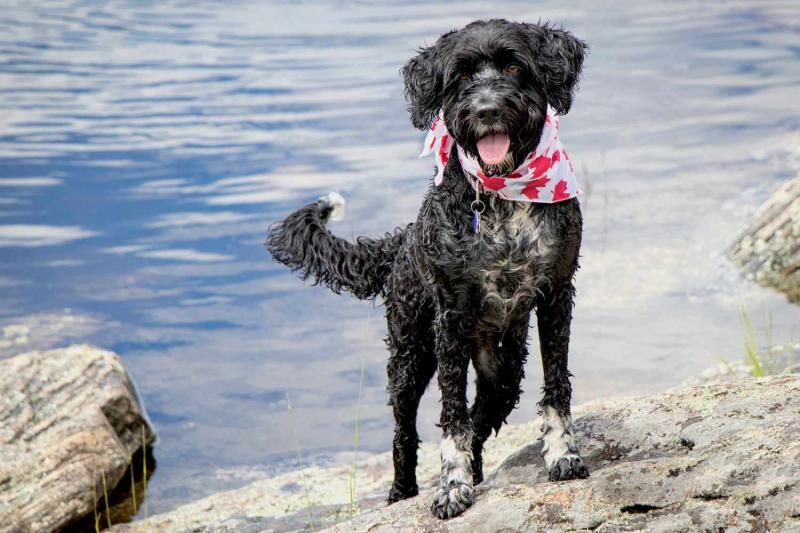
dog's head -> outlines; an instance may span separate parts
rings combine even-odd
[[[513,170],[538,143],[545,122],[547,103],[560,114],[566,114],[570,109],[575,88],[579,78],[587,45],[566,31],[544,24],[515,23],[500,19],[474,22],[460,30],[445,34],[432,46],[423,49],[402,68],[412,124],[419,129],[428,129],[440,109],[444,109],[447,128],[457,143],[468,153],[476,157],[487,175],[505,174]]]

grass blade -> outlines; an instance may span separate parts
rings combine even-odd
[[[97,511],[97,505],[99,502],[97,491],[96,477],[96,471],[93,471],[92,481],[94,498],[94,510],[93,508],[94,516],[94,523],[95,533],[100,533],[100,528],[99,524],[100,520],[100,516]]]
[[[145,425],[142,423],[141,430],[142,440],[143,474],[143,478],[142,501],[144,509],[144,521],[147,522],[148,516],[147,487],[147,453],[146,430]]]
[[[288,392],[287,391],[286,397],[291,429],[294,440],[298,464],[300,468],[301,477],[303,481],[304,490],[307,502],[307,507],[309,526],[313,532],[315,529],[313,519],[312,504],[304,467],[302,460],[297,433],[294,422],[293,411]]]
[[[110,528],[112,524],[111,525],[110,507],[109,509],[108,493],[105,474],[104,470],[101,469],[101,475],[103,490],[103,495],[105,504],[106,518],[108,528]]]
[[[773,364],[774,350],[772,332],[773,334],[772,321],[772,315],[771,311],[766,311],[766,318],[765,335],[767,351],[767,358],[765,364],[766,368],[765,369],[767,375],[772,375],[775,373]]]
[[[751,320],[750,319],[745,306],[743,304],[741,312],[741,317],[744,330],[744,336],[745,348],[748,362],[751,368],[751,374],[755,377],[762,377],[766,374],[759,358],[758,351],[757,336]]]
[[[132,516],[136,514],[137,510],[136,492],[135,483],[134,469],[134,465],[133,454],[130,457],[130,470],[131,484],[132,506]]]
[[[354,437],[354,458],[352,472],[350,476],[349,490],[350,500],[349,514],[352,519],[355,510],[356,492],[356,480],[358,456],[360,429],[360,410],[361,406],[365,372],[365,363],[362,359],[362,361],[356,411]]]

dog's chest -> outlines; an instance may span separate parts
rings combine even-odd
[[[536,213],[534,204],[514,202],[503,208],[484,215],[481,229],[484,245],[479,276],[482,292],[482,314],[489,322],[505,322],[508,317],[529,312],[533,305],[537,291],[547,280],[549,268],[557,248],[545,221]]]

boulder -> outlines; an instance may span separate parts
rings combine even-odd
[[[461,516],[446,522],[434,518],[429,511],[437,465],[434,444],[423,446],[419,477],[423,487],[420,496],[387,507],[380,502],[391,481],[390,453],[371,456],[358,464],[363,490],[372,494],[361,508],[375,507],[348,520],[333,524],[327,531],[414,532],[486,532],[590,530],[599,531],[800,531],[800,376],[785,375],[710,385],[689,386],[652,396],[595,401],[574,409],[577,441],[593,474],[587,480],[549,483],[539,455],[540,445],[536,440],[540,421],[502,428],[500,436],[487,444],[488,462],[496,463],[498,455],[506,457],[478,488],[476,503]],[[313,519],[316,529],[349,516],[340,503],[347,500],[347,466],[330,469],[308,468],[303,472],[310,492],[302,490],[302,477],[295,472],[201,500],[141,523],[114,527],[121,531],[205,532],[255,532],[305,530]],[[318,485],[333,493],[324,498],[315,490]],[[315,504],[310,515],[301,502],[310,500]],[[516,451],[508,453],[509,446],[516,445]],[[285,508],[275,512],[282,500]]]
[[[77,345],[62,349],[30,352],[0,361],[0,532],[47,532],[65,529],[92,512],[104,495],[103,480],[109,493],[126,473],[132,457],[142,446],[142,441],[152,443],[155,436],[147,421],[133,385],[120,359],[116,354],[86,345]]]
[[[800,301],[800,175],[783,184],[758,210],[751,221],[727,253],[732,261],[741,268],[745,277],[762,285],[774,288],[786,294],[789,300],[796,303]]]

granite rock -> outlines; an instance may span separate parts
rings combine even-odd
[[[112,490],[126,472],[131,458],[145,442],[153,443],[154,434],[147,421],[133,385],[119,357],[115,353],[84,345],[77,345],[62,349],[29,352],[0,361],[0,532],[44,532],[62,530],[93,511],[103,494],[103,477],[108,491]]]

